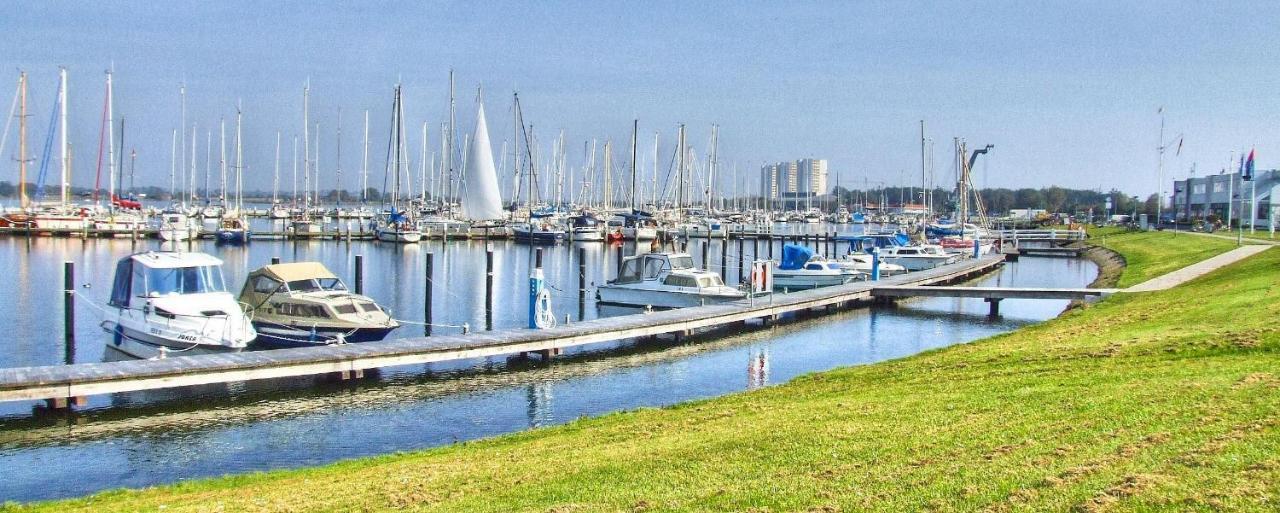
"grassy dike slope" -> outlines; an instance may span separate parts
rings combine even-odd
[[[1114,250],[1122,254],[1128,264],[1115,286],[1123,288],[1137,284],[1220,254],[1236,247],[1234,240],[1183,233],[1179,234],[1169,230],[1164,231],[1130,232],[1120,228],[1089,228],[1090,243]]]
[[[76,500],[3,508],[22,511],[239,511],[243,510],[606,511],[729,510],[783,511],[1032,510],[1276,510],[1280,505],[1280,336],[1277,332],[1280,250],[1273,249],[1166,292],[1117,296],[1054,320],[1008,334],[888,362],[809,375],[780,386],[667,408],[620,413],[559,426],[420,452],[349,461],[317,468],[228,477],[143,490],[110,492]],[[1124,252],[1123,235],[1114,235],[1109,245]]]

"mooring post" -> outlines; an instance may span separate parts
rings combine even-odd
[[[615,278],[620,276],[623,264],[623,246],[625,245],[620,243],[617,247],[616,256],[616,265]]]
[[[984,300],[990,304],[989,317],[991,318],[997,318],[999,315],[999,304],[1002,298],[988,298]]]
[[[363,255],[358,254],[354,256],[354,287],[355,293],[359,295],[363,293]]]
[[[272,257],[270,261],[272,265],[276,265],[281,263],[281,258],[279,257]]]
[[[579,321],[583,320],[585,316],[586,279],[586,249],[580,247],[578,250],[578,296]]]
[[[759,260],[759,238],[753,238],[753,260]]]
[[[722,241],[722,248],[721,255],[720,272],[722,279],[727,281],[727,257],[728,243],[727,239]]]
[[[494,268],[494,253],[491,244],[486,242],[486,256],[485,295],[485,312],[486,330],[493,331],[493,290]]]
[[[432,329],[432,321],[433,273],[433,252],[427,252],[425,256],[424,310],[424,335],[430,336]]]
[[[973,258],[976,259],[980,257],[980,244],[979,239],[975,239],[973,246]]]
[[[701,255],[702,269],[706,270],[708,265],[708,241],[705,240],[701,242]]]
[[[737,249],[738,257],[737,259],[738,263],[737,275],[738,277],[738,283],[740,284],[744,282],[743,276],[744,254],[744,242],[741,238],[737,239],[738,245]]]
[[[871,280],[878,281],[880,277],[880,265],[879,248],[872,248],[871,252],[872,258],[872,265]]]
[[[772,260],[774,256],[774,238],[771,233],[767,238],[768,252],[769,259]]]
[[[543,293],[544,287],[544,276],[542,266],[542,259],[543,255],[541,247],[535,250],[535,264],[534,268],[530,270],[529,283],[528,329],[538,329],[538,306],[539,296]]]
[[[66,364],[71,364],[74,360],[75,319],[74,304],[75,287],[74,282],[74,263],[70,261],[64,261],[64,300],[63,304],[64,310],[64,359]]]

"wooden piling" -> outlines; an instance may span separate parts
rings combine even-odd
[[[486,248],[485,305],[485,314],[486,330],[492,331],[493,327],[493,305],[494,253],[492,247],[490,246]]]
[[[272,265],[276,265],[281,263],[281,258],[279,257],[272,257],[270,261]]]
[[[586,280],[586,249],[580,247],[578,250],[578,299],[579,321],[583,320],[585,316]]]
[[[737,247],[737,254],[738,267],[737,271],[738,283],[740,284],[744,282],[743,276],[744,254],[743,256],[744,248],[744,241],[739,237]]]
[[[358,254],[354,256],[354,289],[356,294],[363,294],[363,255]]]
[[[432,329],[432,321],[433,273],[433,253],[427,252],[425,256],[424,310],[424,334],[430,337]]]
[[[74,364],[75,340],[75,320],[74,301],[75,297],[74,272],[74,262],[66,261],[64,265],[63,307],[64,311],[64,359],[66,364]]]

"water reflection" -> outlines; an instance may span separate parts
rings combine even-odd
[[[659,406],[784,382],[802,373],[899,357],[1011,330],[1056,315],[1066,302],[1006,300],[1001,319],[989,320],[982,300],[936,299],[905,300],[894,307],[853,310],[822,316],[790,316],[775,326],[691,337],[678,342],[665,337],[575,348],[549,363],[523,358],[491,358],[390,368],[352,384],[317,377],[126,393],[93,398],[90,407],[70,417],[32,418],[27,405],[8,405],[8,417],[0,417],[0,464],[8,475],[0,483],[0,500],[24,500],[77,495],[117,486],[142,486],[188,478],[328,462],[337,459],[427,447],[559,423],[618,410]],[[229,282],[276,256],[320,260],[341,276],[349,276],[352,254],[366,254],[366,292],[388,303],[400,317],[421,316],[425,254],[433,252],[440,286],[433,302],[439,320],[483,320],[483,243],[425,243],[416,248],[354,243],[253,243],[246,247],[216,252],[226,259]],[[84,277],[109,273],[114,258],[129,251],[128,241],[83,242],[53,239],[32,243],[60,258],[24,260],[24,245],[0,243],[0,261],[18,262],[18,272],[39,272],[58,286],[61,254],[85,259]],[[1073,260],[1027,258],[976,284],[1016,286],[1080,286],[1094,279],[1093,265]],[[528,261],[526,247],[495,243],[495,304],[522,306]],[[559,288],[552,305],[560,315],[578,309],[576,249],[548,248],[548,280]],[[61,339],[14,336],[15,351],[1,356],[8,363],[38,361],[55,364],[63,357]],[[78,327],[77,359],[103,358],[101,339],[83,319]],[[589,282],[611,275],[611,249],[597,245],[586,252]],[[58,287],[42,288],[37,285],[14,288],[14,300],[57,305]],[[3,311],[18,333],[50,332],[34,313],[21,315]],[[524,324],[523,308],[497,308],[494,322],[499,328]],[[600,314],[588,297],[586,318]],[[721,248],[716,240],[707,246],[712,258]],[[110,293],[93,286],[87,294]],[[697,259],[702,244],[691,245]]]

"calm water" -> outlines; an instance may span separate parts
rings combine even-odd
[[[989,321],[982,300],[940,298],[902,302],[898,308],[856,310],[787,322],[771,328],[690,338],[681,343],[628,341],[571,350],[549,364],[517,358],[493,358],[387,369],[352,385],[309,378],[242,383],[91,397],[89,406],[70,416],[32,416],[32,403],[0,403],[0,500],[24,501],[81,495],[108,488],[142,486],[206,476],[324,463],[346,458],[417,449],[526,429],[619,410],[665,405],[783,382],[803,373],[885,360],[1000,333],[1056,316],[1066,301],[1005,300],[1001,320]],[[365,291],[402,319],[422,320],[425,254],[433,252],[436,266],[435,323],[484,329],[484,242],[453,242],[400,246],[372,243],[255,241],[246,247],[218,247],[207,241],[193,246],[223,258],[229,287],[237,292],[246,273],[271,259],[322,261],[339,276],[351,277],[353,255],[365,254]],[[61,262],[76,261],[82,300],[102,305],[110,293],[109,276],[117,259],[136,251],[160,246],[158,242],[39,239],[0,239],[0,284],[15,304],[0,311],[0,320],[10,331],[8,350],[0,354],[0,366],[56,365],[67,359],[61,336]],[[495,241],[495,328],[524,326],[529,247]],[[1083,260],[1025,258],[978,282],[989,286],[1081,286],[1093,280],[1097,269]],[[545,266],[557,316],[578,319],[576,246],[546,248]],[[77,344],[71,356],[76,363],[119,357],[105,353],[99,312],[84,302],[78,304]],[[588,283],[612,276],[615,249],[585,244]],[[737,246],[729,244],[727,281],[737,283]],[[708,250],[711,268],[718,268],[722,247],[714,240]],[[421,325],[399,328],[392,336],[420,336]],[[581,316],[589,319],[599,315],[589,296]],[[693,241],[688,248],[700,261],[702,241]],[[441,325],[435,332],[457,333],[460,329]],[[751,261],[752,244],[746,243],[746,260]]]

